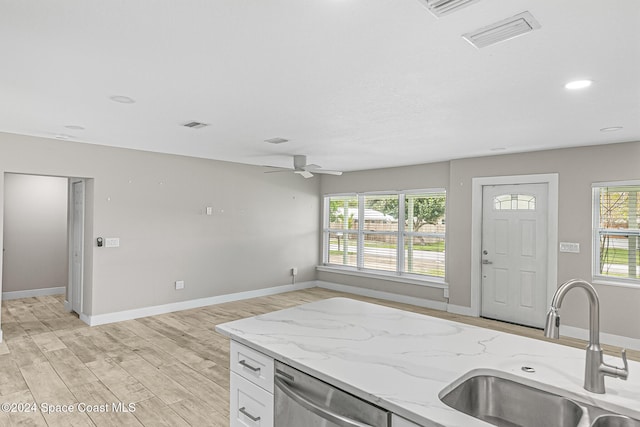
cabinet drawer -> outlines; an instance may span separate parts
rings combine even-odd
[[[233,372],[231,372],[230,383],[230,427],[273,427],[274,423],[274,398],[272,394],[254,384]]]
[[[274,362],[272,358],[239,343],[231,340],[230,349],[230,370],[247,379],[271,393],[273,393]]]

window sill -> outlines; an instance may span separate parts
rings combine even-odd
[[[633,279],[629,280],[620,280],[612,279],[605,277],[594,277],[592,281],[593,284],[608,286],[620,287],[625,288],[631,288],[640,290],[640,281],[634,281]]]
[[[447,283],[443,280],[439,280],[434,278],[416,278],[416,276],[402,276],[392,273],[364,271],[350,269],[333,266],[320,265],[315,268],[319,271],[324,272],[341,274],[360,277],[404,283],[441,289],[448,289],[449,287]]]

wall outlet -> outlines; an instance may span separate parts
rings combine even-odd
[[[181,280],[175,282],[175,289],[178,290],[184,289],[185,285],[185,282]]]
[[[293,267],[291,270],[291,274],[292,276],[296,276],[298,274],[298,270],[297,267]]]
[[[211,207],[206,207],[206,215],[211,216],[213,213],[213,208]]]

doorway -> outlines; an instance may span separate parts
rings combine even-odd
[[[558,174],[529,175],[473,178],[472,183],[472,207],[471,314],[536,327],[544,327],[544,317],[553,294],[557,288]]]
[[[85,179],[14,173],[4,173],[3,255],[2,294],[3,299],[11,299],[55,295],[64,295],[64,309],[81,315],[83,309],[82,302],[83,280],[84,275]]]

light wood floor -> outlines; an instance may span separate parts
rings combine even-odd
[[[13,404],[13,410],[21,409],[20,404],[36,405],[36,412],[5,412],[6,404],[0,412],[0,426],[199,426],[228,426],[228,340],[213,330],[216,324],[335,296],[345,296],[535,338],[542,339],[542,331],[484,319],[472,318],[403,304],[393,303],[316,288],[201,308],[89,328],[75,316],[64,311],[61,297],[38,297],[2,302],[2,328],[5,340],[0,345],[0,403]],[[45,405],[71,405],[75,413],[60,412],[44,413],[40,410]],[[116,412],[111,405],[118,402],[135,404],[135,412]],[[108,412],[78,412],[80,403],[99,411],[108,408]],[[565,344],[584,347],[584,341],[562,339]],[[629,359],[640,360],[640,352],[629,353]]]

